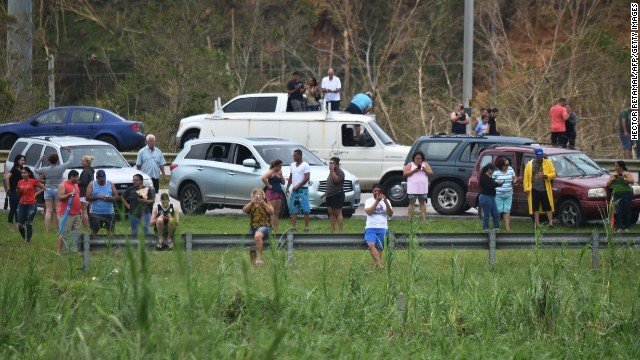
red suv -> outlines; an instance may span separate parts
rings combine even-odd
[[[611,191],[606,186],[609,175],[608,171],[598,166],[596,162],[582,152],[576,150],[546,146],[542,146],[545,156],[552,161],[556,172],[556,178],[552,181],[553,195],[555,206],[555,216],[561,220],[564,225],[572,227],[582,226],[588,219],[603,219]],[[481,168],[486,164],[490,162],[494,164],[499,157],[503,156],[510,160],[513,168],[518,177],[518,181],[513,187],[514,192],[511,212],[511,216],[529,216],[527,197],[523,190],[522,179],[524,175],[524,169],[527,162],[535,158],[534,152],[535,146],[500,146],[484,150],[478,158],[468,183],[468,191],[466,195],[467,204],[477,208],[479,192],[478,175]],[[640,213],[640,186],[633,184],[632,217],[632,223],[636,223]]]

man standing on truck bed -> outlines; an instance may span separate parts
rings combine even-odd
[[[300,74],[298,71],[292,72],[292,79],[288,82],[287,87],[287,91],[289,95],[289,102],[294,112],[301,112],[305,111],[306,106],[304,100],[303,94],[305,90],[304,84],[299,80]]]
[[[334,75],[334,69],[329,67],[328,72],[328,76],[323,78],[321,84],[322,91],[325,95],[325,101],[332,111],[339,110],[340,106],[340,99],[341,83],[339,78]]]

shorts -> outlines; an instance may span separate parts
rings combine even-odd
[[[62,230],[62,234],[65,235],[71,231],[79,231],[81,227],[82,219],[81,214],[69,214],[67,217],[66,221]],[[61,223],[62,221],[63,215],[58,214],[58,222]]]
[[[89,217],[90,229],[95,232],[98,232],[101,228],[105,228],[107,231],[112,232],[115,230],[115,214],[95,214],[91,213]]]
[[[408,194],[408,198],[411,199],[416,199],[416,198],[428,200],[428,194]]]
[[[256,229],[252,228],[249,229],[249,234],[251,235],[255,235],[256,232],[258,232],[262,233],[264,238],[270,237],[269,236],[271,229],[272,228],[263,226]]]
[[[497,208],[499,213],[502,213],[509,214],[511,209],[512,203],[512,193],[508,193],[510,194],[496,194],[496,195],[495,199]]]
[[[326,204],[328,208],[336,209],[340,209],[343,207],[345,198],[345,194],[341,192],[332,196],[326,197]]]
[[[86,198],[87,197],[81,197],[80,199],[81,203],[86,204],[88,204],[89,203]]]
[[[628,151],[632,150],[632,144],[630,134],[629,134],[625,136],[624,134],[625,133],[621,131],[619,134],[620,134],[620,138],[622,143],[622,146],[624,151]]]
[[[282,199],[282,195],[281,191],[269,189],[267,189],[266,192],[266,200],[269,201],[274,200],[278,200]]]
[[[296,214],[310,214],[310,206],[308,192],[308,188],[303,187],[296,190],[292,190],[289,207],[289,212],[291,215]]]
[[[533,189],[532,190],[532,209],[534,212],[539,211],[540,205],[542,205],[542,211],[551,211],[551,205],[550,205],[548,196],[546,191],[541,191]]]
[[[56,200],[58,199],[58,193],[57,188],[46,188],[44,192],[44,199],[47,200],[53,199]]]
[[[364,239],[366,243],[375,243],[375,247],[383,251],[384,245],[384,239],[388,232],[388,229],[382,228],[365,228]]]

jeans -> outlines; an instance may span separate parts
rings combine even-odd
[[[144,214],[139,214],[135,216],[130,216],[130,222],[131,232],[133,236],[137,236],[139,228],[141,221],[144,228],[144,234],[149,236],[150,232],[149,226],[150,222],[151,214],[148,213]]]
[[[480,206],[482,207],[483,219],[483,230],[489,229],[489,217],[491,216],[493,219],[494,230],[499,228],[499,214],[495,200],[495,196],[491,196],[480,194],[479,197]]]
[[[17,216],[16,218],[21,236],[25,241],[30,241],[32,236],[32,222],[36,214],[37,210],[37,205],[35,204],[28,205],[24,204],[19,204],[17,210]],[[25,231],[25,226],[26,228],[26,234]]]
[[[8,216],[8,223],[12,225],[14,221],[14,217],[17,221],[17,211],[19,204],[19,197],[16,192],[10,192],[8,193],[9,201],[9,206],[10,210]]]
[[[617,229],[628,229],[631,225],[631,211],[632,192],[623,192],[625,193],[614,194],[614,198],[616,210],[616,214],[615,218]]]

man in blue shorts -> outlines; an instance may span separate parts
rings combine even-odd
[[[310,177],[310,165],[302,160],[302,151],[299,149],[295,149],[293,153],[294,162],[290,166],[290,173],[287,184],[286,193],[287,194],[291,191],[289,211],[291,216],[292,228],[291,230],[296,231],[297,214],[303,214],[305,226],[303,231],[308,232],[309,230],[309,220],[310,206],[308,193],[308,189]]]
[[[380,184],[375,184],[372,191],[373,197],[366,200],[365,205],[365,211],[367,215],[365,228],[364,239],[367,244],[376,268],[383,268],[381,257],[384,245],[384,239],[388,232],[387,218],[393,216],[393,210],[387,198],[382,192],[382,188]]]

